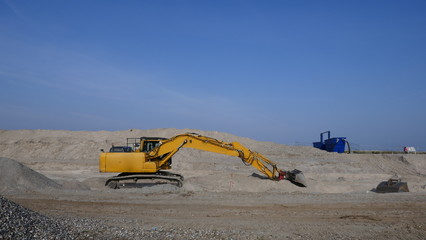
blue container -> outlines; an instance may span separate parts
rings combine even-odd
[[[316,148],[323,150],[325,150],[325,144],[322,142],[313,142],[313,146]]]
[[[331,152],[344,153],[345,149],[345,141],[346,137],[340,137],[336,138],[332,138],[325,140],[325,150],[329,152]]]
[[[320,134],[320,142],[313,142],[313,146],[316,148],[330,152],[344,153],[345,149],[346,137],[330,138],[330,131],[327,131]],[[327,133],[328,135],[328,139],[324,140],[323,135],[323,134]]]

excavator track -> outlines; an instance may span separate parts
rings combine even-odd
[[[149,185],[166,184],[170,183],[182,188],[184,178],[182,175],[174,173],[164,171],[160,171],[155,173],[122,173],[118,175],[108,179],[105,184],[107,186],[113,189],[125,188],[132,187],[141,187]],[[139,180],[150,180],[150,182],[138,183]]]

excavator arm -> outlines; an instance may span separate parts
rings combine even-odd
[[[276,163],[268,159],[262,155],[247,148],[237,142],[228,143],[204,136],[193,133],[185,133],[160,142],[162,143],[151,151],[147,153],[147,161],[158,159],[160,155],[162,157],[159,163],[160,167],[166,164],[172,156],[182,148],[190,148],[222,154],[238,157],[247,165],[250,165],[257,169],[268,177],[269,179],[277,181],[285,179],[290,181],[300,187],[307,187],[303,173],[299,170],[295,169],[291,171],[283,171],[277,168]]]

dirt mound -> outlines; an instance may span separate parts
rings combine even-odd
[[[31,191],[35,191],[47,189],[58,189],[62,186],[45,176],[35,171],[12,159],[0,157],[0,192],[8,192]]]
[[[44,162],[54,160],[55,162],[71,160],[75,162],[80,162],[92,159],[97,159],[101,148],[107,150],[113,145],[124,145],[126,142],[126,138],[138,138],[143,136],[160,137],[164,137],[169,138],[181,134],[189,132],[193,132],[227,142],[231,142],[236,141],[253,150],[269,156],[277,156],[281,157],[284,153],[287,158],[305,156],[314,156],[323,155],[324,152],[310,147],[290,146],[268,142],[262,142],[247,138],[236,136],[231,134],[214,131],[206,131],[190,129],[175,129],[169,128],[165,129],[138,130],[136,129],[108,132],[110,131],[74,131],[52,130],[6,130],[0,131],[0,156],[15,159],[25,163]]]

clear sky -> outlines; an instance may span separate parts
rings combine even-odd
[[[308,144],[318,140],[321,132],[331,130],[332,137],[347,137],[350,142],[366,148],[402,150],[402,146],[414,146],[426,152],[426,1],[247,1],[184,1],[105,1],[48,1],[0,0],[0,129],[124,130],[128,129],[185,128],[220,131],[261,140],[289,144],[301,143]]]

